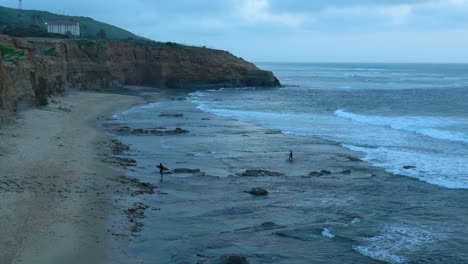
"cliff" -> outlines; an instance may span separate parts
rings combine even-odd
[[[155,87],[182,88],[202,88],[225,87],[258,86],[267,87],[280,85],[278,81],[271,72],[260,70],[254,65],[225,51],[185,46],[172,43],[153,43],[153,45],[138,44],[129,42],[85,40],[63,40],[14,38],[0,35],[0,104],[0,121],[4,120],[19,108],[20,103],[31,104],[46,104],[48,96],[70,88],[93,89],[117,89],[125,85],[142,85]]]

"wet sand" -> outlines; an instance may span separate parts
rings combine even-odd
[[[109,137],[96,127],[96,120],[109,113],[139,102],[140,98],[131,96],[99,93],[73,92],[60,97],[55,97],[49,106],[21,111],[15,121],[0,128],[0,263],[48,263],[100,263],[109,258],[109,242],[112,238],[107,226],[108,217],[111,212],[117,210],[114,206],[112,196],[120,188],[117,179],[121,174],[110,168],[109,164],[102,162],[102,154],[108,151]]]

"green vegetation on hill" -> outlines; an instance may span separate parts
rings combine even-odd
[[[12,47],[8,46],[0,45],[0,54],[2,58],[3,61],[6,61],[16,63],[21,60],[25,59],[28,54],[29,53],[25,50],[22,50],[16,49]]]
[[[72,20],[80,23],[80,29],[83,38],[104,38],[112,40],[141,39],[141,38],[132,33],[112,25],[96,21],[88,17],[70,16],[54,14],[46,11],[26,10],[22,10],[3,7],[0,6],[0,33],[23,37],[63,37],[63,35],[55,34],[49,34],[46,32],[47,28],[45,23],[49,21],[62,20]]]

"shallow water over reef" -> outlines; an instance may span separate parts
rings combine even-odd
[[[446,263],[467,263],[468,221],[466,217],[468,194],[466,190],[448,189],[403,176],[393,175],[359,160],[364,155],[342,148],[339,144],[314,137],[304,137],[286,134],[201,111],[182,94],[167,93],[145,94],[157,98],[157,102],[137,107],[115,115],[114,125],[127,126],[136,129],[187,129],[190,133],[168,136],[140,135],[121,135],[116,138],[132,147],[126,156],[136,160],[138,165],[127,174],[159,185],[159,194],[140,197],[144,202],[161,209],[147,211],[143,230],[131,249],[132,254],[145,263],[214,263],[222,255],[237,254],[246,256],[251,263]],[[154,165],[161,162],[170,169],[181,168],[200,169],[202,174],[182,173],[165,175],[162,183]],[[246,177],[238,175],[247,169],[266,170],[285,174],[281,176]],[[243,192],[255,187],[262,187],[268,190],[269,196],[259,197]],[[310,177],[309,173],[327,169],[331,174]],[[294,150],[294,161],[288,161],[288,152]]]

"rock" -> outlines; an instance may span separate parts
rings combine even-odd
[[[197,172],[199,173],[194,173],[193,176],[200,177],[206,176],[206,173],[204,172]]]
[[[71,109],[63,106],[60,106],[56,109],[66,112],[71,112]]]
[[[414,169],[417,167],[415,166],[408,165],[403,167],[405,169]]]
[[[273,222],[265,222],[261,224],[260,227],[267,228],[279,226],[275,223]]]
[[[189,133],[189,132],[190,131],[179,128],[174,129],[176,130],[151,130],[150,133],[154,135],[162,136],[166,136],[182,134]]]
[[[248,264],[250,263],[245,256],[237,255],[226,255],[228,256],[223,256],[219,259],[222,260],[218,263],[221,264]]]
[[[331,173],[331,171],[326,170],[322,170],[320,171],[316,171],[309,173],[309,176],[313,176],[318,177],[326,175],[330,175]]]
[[[345,174],[351,174],[352,171],[348,169],[349,170],[344,170],[340,173]]]
[[[208,121],[206,120],[210,120],[210,118],[202,118],[201,120]]]
[[[261,231],[275,229],[281,228],[285,228],[285,226],[276,224],[277,223],[271,222],[265,222],[260,225],[256,227],[255,226],[255,231]]]
[[[200,173],[200,169],[194,169],[182,168],[178,168],[173,170],[173,173],[190,173],[194,174],[196,173]]]
[[[158,116],[163,117],[167,117],[180,118],[184,117],[184,114],[173,114],[167,113],[163,113]]]
[[[157,136],[168,136],[189,133],[189,131],[181,128],[176,128],[173,130],[168,130],[148,129],[131,129],[130,127],[124,126],[125,127],[120,127],[114,130],[115,133],[126,135],[124,134],[141,135],[149,135],[149,134]]]
[[[282,134],[281,130],[269,130],[264,133],[266,134]]]
[[[286,230],[280,231],[273,233],[279,236],[295,239],[303,241],[313,241],[317,239],[319,237],[321,237],[323,229],[319,228],[299,228],[301,229]]]
[[[346,157],[350,160],[348,161],[355,162],[361,162],[362,160],[358,158],[352,156],[348,156]]]
[[[114,157],[114,158],[119,165],[123,167],[129,167],[136,166],[137,161],[133,159],[128,158]]]
[[[257,188],[253,188],[249,191],[245,191],[246,193],[250,193],[250,194],[258,196],[265,196],[269,194],[267,190],[266,189],[259,187],[255,187]]]
[[[131,232],[137,233],[135,232],[141,232],[144,225],[144,224],[140,222],[136,222],[138,223],[135,223],[131,229]]]
[[[131,148],[129,146],[124,144],[117,140],[113,139],[111,142],[111,146],[112,152],[114,155],[119,155],[126,151],[127,151]]]
[[[240,175],[243,176],[254,177],[261,176],[284,176],[284,174],[276,172],[269,171],[263,170],[246,170],[245,172]]]
[[[109,82],[109,85],[108,83],[109,88],[120,89],[124,88],[124,86],[120,81],[116,80],[111,80],[113,81]]]
[[[312,172],[311,173],[310,171],[309,176],[314,176],[319,177],[324,175],[320,172],[314,171]]]
[[[132,129],[130,132],[130,134],[148,134],[149,132],[148,130],[140,129]]]

